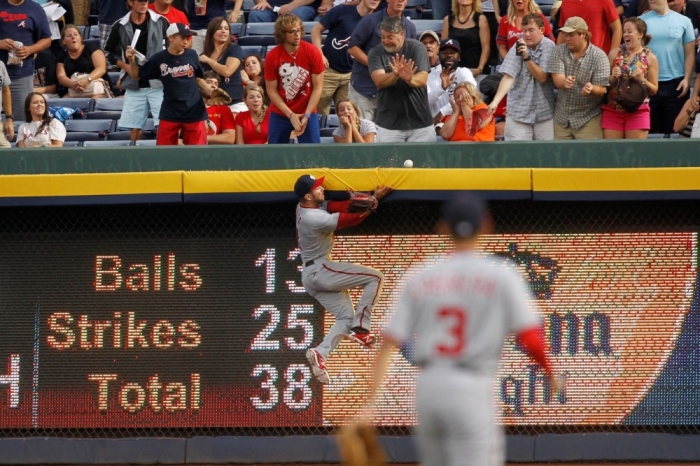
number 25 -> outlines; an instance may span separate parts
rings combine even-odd
[[[466,338],[467,314],[465,310],[461,308],[452,307],[450,308],[443,308],[438,311],[437,316],[440,320],[449,320],[451,324],[448,329],[451,340],[449,344],[441,343],[435,348],[438,354],[445,356],[457,356],[461,355],[466,345]]]

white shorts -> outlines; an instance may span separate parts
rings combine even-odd
[[[118,127],[132,129],[143,129],[147,121],[149,110],[153,116],[155,127],[159,124],[159,115],[163,99],[163,88],[142,88],[137,90],[133,90],[127,89],[125,93],[124,102],[122,113],[118,123]]]
[[[241,102],[230,105],[229,107],[233,114],[234,113],[240,113],[245,112],[249,110],[245,102]]]

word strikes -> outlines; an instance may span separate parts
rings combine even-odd
[[[197,291],[202,285],[202,278],[200,274],[200,265],[196,263],[183,264],[177,267],[175,253],[169,253],[164,265],[162,255],[154,255],[152,269],[145,263],[138,263],[123,266],[121,257],[117,255],[98,255],[95,259],[95,276],[94,287],[97,292],[115,291],[123,287],[130,291],[175,291],[177,287],[188,292]],[[163,277],[163,267],[165,267],[165,277]]]
[[[50,348],[58,350],[70,349],[75,345],[81,349],[124,348],[144,348],[151,347],[165,349],[176,347],[185,348],[197,348],[201,343],[200,327],[198,323],[192,320],[186,320],[178,324],[174,324],[167,320],[161,320],[151,324],[146,320],[136,320],[136,312],[123,312],[116,311],[113,320],[90,320],[88,315],[80,315],[77,321],[69,312],[55,312],[49,317],[48,322],[49,329],[52,333],[47,336],[47,342]]]
[[[135,413],[149,406],[155,413],[183,411],[189,409],[198,410],[200,406],[201,379],[200,374],[191,373],[189,384],[177,382],[165,383],[160,381],[158,374],[152,375],[144,385],[132,382],[122,384],[119,392],[117,401],[122,409],[130,413]],[[89,374],[87,380],[98,383],[98,408],[102,411],[108,410],[110,398],[110,387],[109,383],[117,380],[118,374]]]

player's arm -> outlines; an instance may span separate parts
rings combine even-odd
[[[553,376],[550,363],[546,355],[546,345],[543,338],[544,330],[541,326],[536,326],[519,332],[516,336],[519,343],[526,351],[528,355],[540,365],[547,373],[549,377]]]

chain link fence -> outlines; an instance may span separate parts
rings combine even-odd
[[[229,205],[119,206],[1,209],[0,236],[5,251],[0,258],[0,358],[8,362],[0,378],[0,427],[3,437],[53,436],[82,438],[304,435],[324,435],[351,419],[364,402],[376,352],[365,352],[344,341],[327,361],[333,383],[325,388],[312,380],[304,352],[321,341],[333,318],[301,289],[293,204],[233,204]],[[492,202],[493,233],[480,240],[479,250],[511,258],[519,265],[545,323],[552,361],[566,379],[567,392],[553,395],[538,370],[509,339],[494,388],[500,421],[511,434],[595,432],[658,432],[699,433],[700,367],[694,356],[700,343],[700,321],[696,299],[698,209],[696,202],[646,202],[572,203]],[[386,274],[387,282],[373,327],[376,332],[387,323],[401,283],[418,262],[450,252],[446,239],[433,234],[440,204],[432,202],[384,203],[365,223],[338,233],[333,257],[373,266]],[[418,370],[400,353],[396,357],[375,423],[383,434],[406,435],[416,420],[411,399]]]

